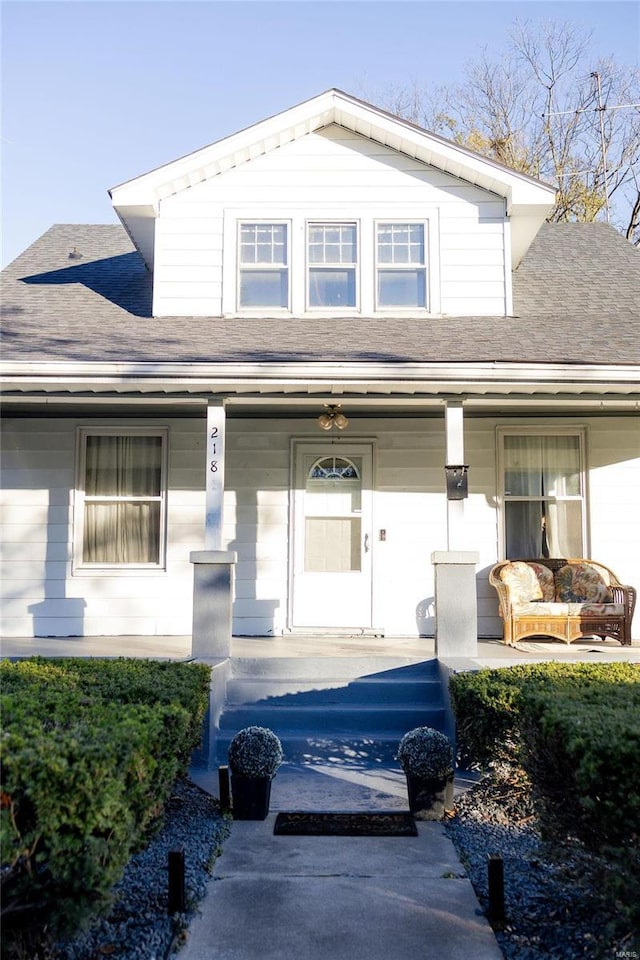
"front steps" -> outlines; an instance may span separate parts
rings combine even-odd
[[[295,763],[319,763],[335,762],[352,765],[372,765],[393,762],[399,741],[405,732],[419,725],[428,725],[445,731],[445,713],[437,661],[385,656],[351,656],[347,657],[235,658],[231,661],[231,675],[226,685],[225,705],[220,718],[214,753],[216,764],[227,763],[228,744],[239,729],[252,725],[267,726],[282,740],[285,761]]]

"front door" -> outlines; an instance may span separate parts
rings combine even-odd
[[[294,452],[294,526],[292,594],[292,627],[315,628],[371,628],[372,603],[371,560],[372,525],[372,444],[334,443],[298,443]]]

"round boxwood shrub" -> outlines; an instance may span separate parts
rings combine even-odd
[[[230,744],[228,754],[229,764],[232,774],[248,777],[273,779],[283,759],[283,752],[280,740],[270,729],[258,726],[249,726],[239,731],[233,738]]]
[[[422,726],[413,729],[404,735],[399,745],[397,756],[404,772],[420,778],[429,779],[445,778],[453,774],[453,750],[449,739],[436,729],[426,726]]]

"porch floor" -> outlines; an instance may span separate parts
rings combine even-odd
[[[435,641],[431,638],[352,636],[304,636],[289,635],[282,637],[233,637],[231,647],[232,657],[309,657],[326,656],[337,657],[396,656],[417,660],[430,659],[435,656]],[[144,657],[181,660],[191,658],[191,636],[122,636],[43,638],[0,638],[0,654],[6,658],[34,656],[66,657],[71,656]],[[479,639],[477,656],[470,658],[452,658],[457,669],[498,666],[549,660],[578,661],[625,661],[640,662],[640,641],[634,641],[631,646],[623,647],[615,640],[581,640],[568,645],[551,640],[523,642],[515,648],[507,646],[499,639]]]

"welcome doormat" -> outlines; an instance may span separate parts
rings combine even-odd
[[[284,812],[277,815],[273,834],[283,836],[346,836],[380,837],[417,836],[418,832],[413,816],[407,812],[392,811],[371,813],[347,812]]]

